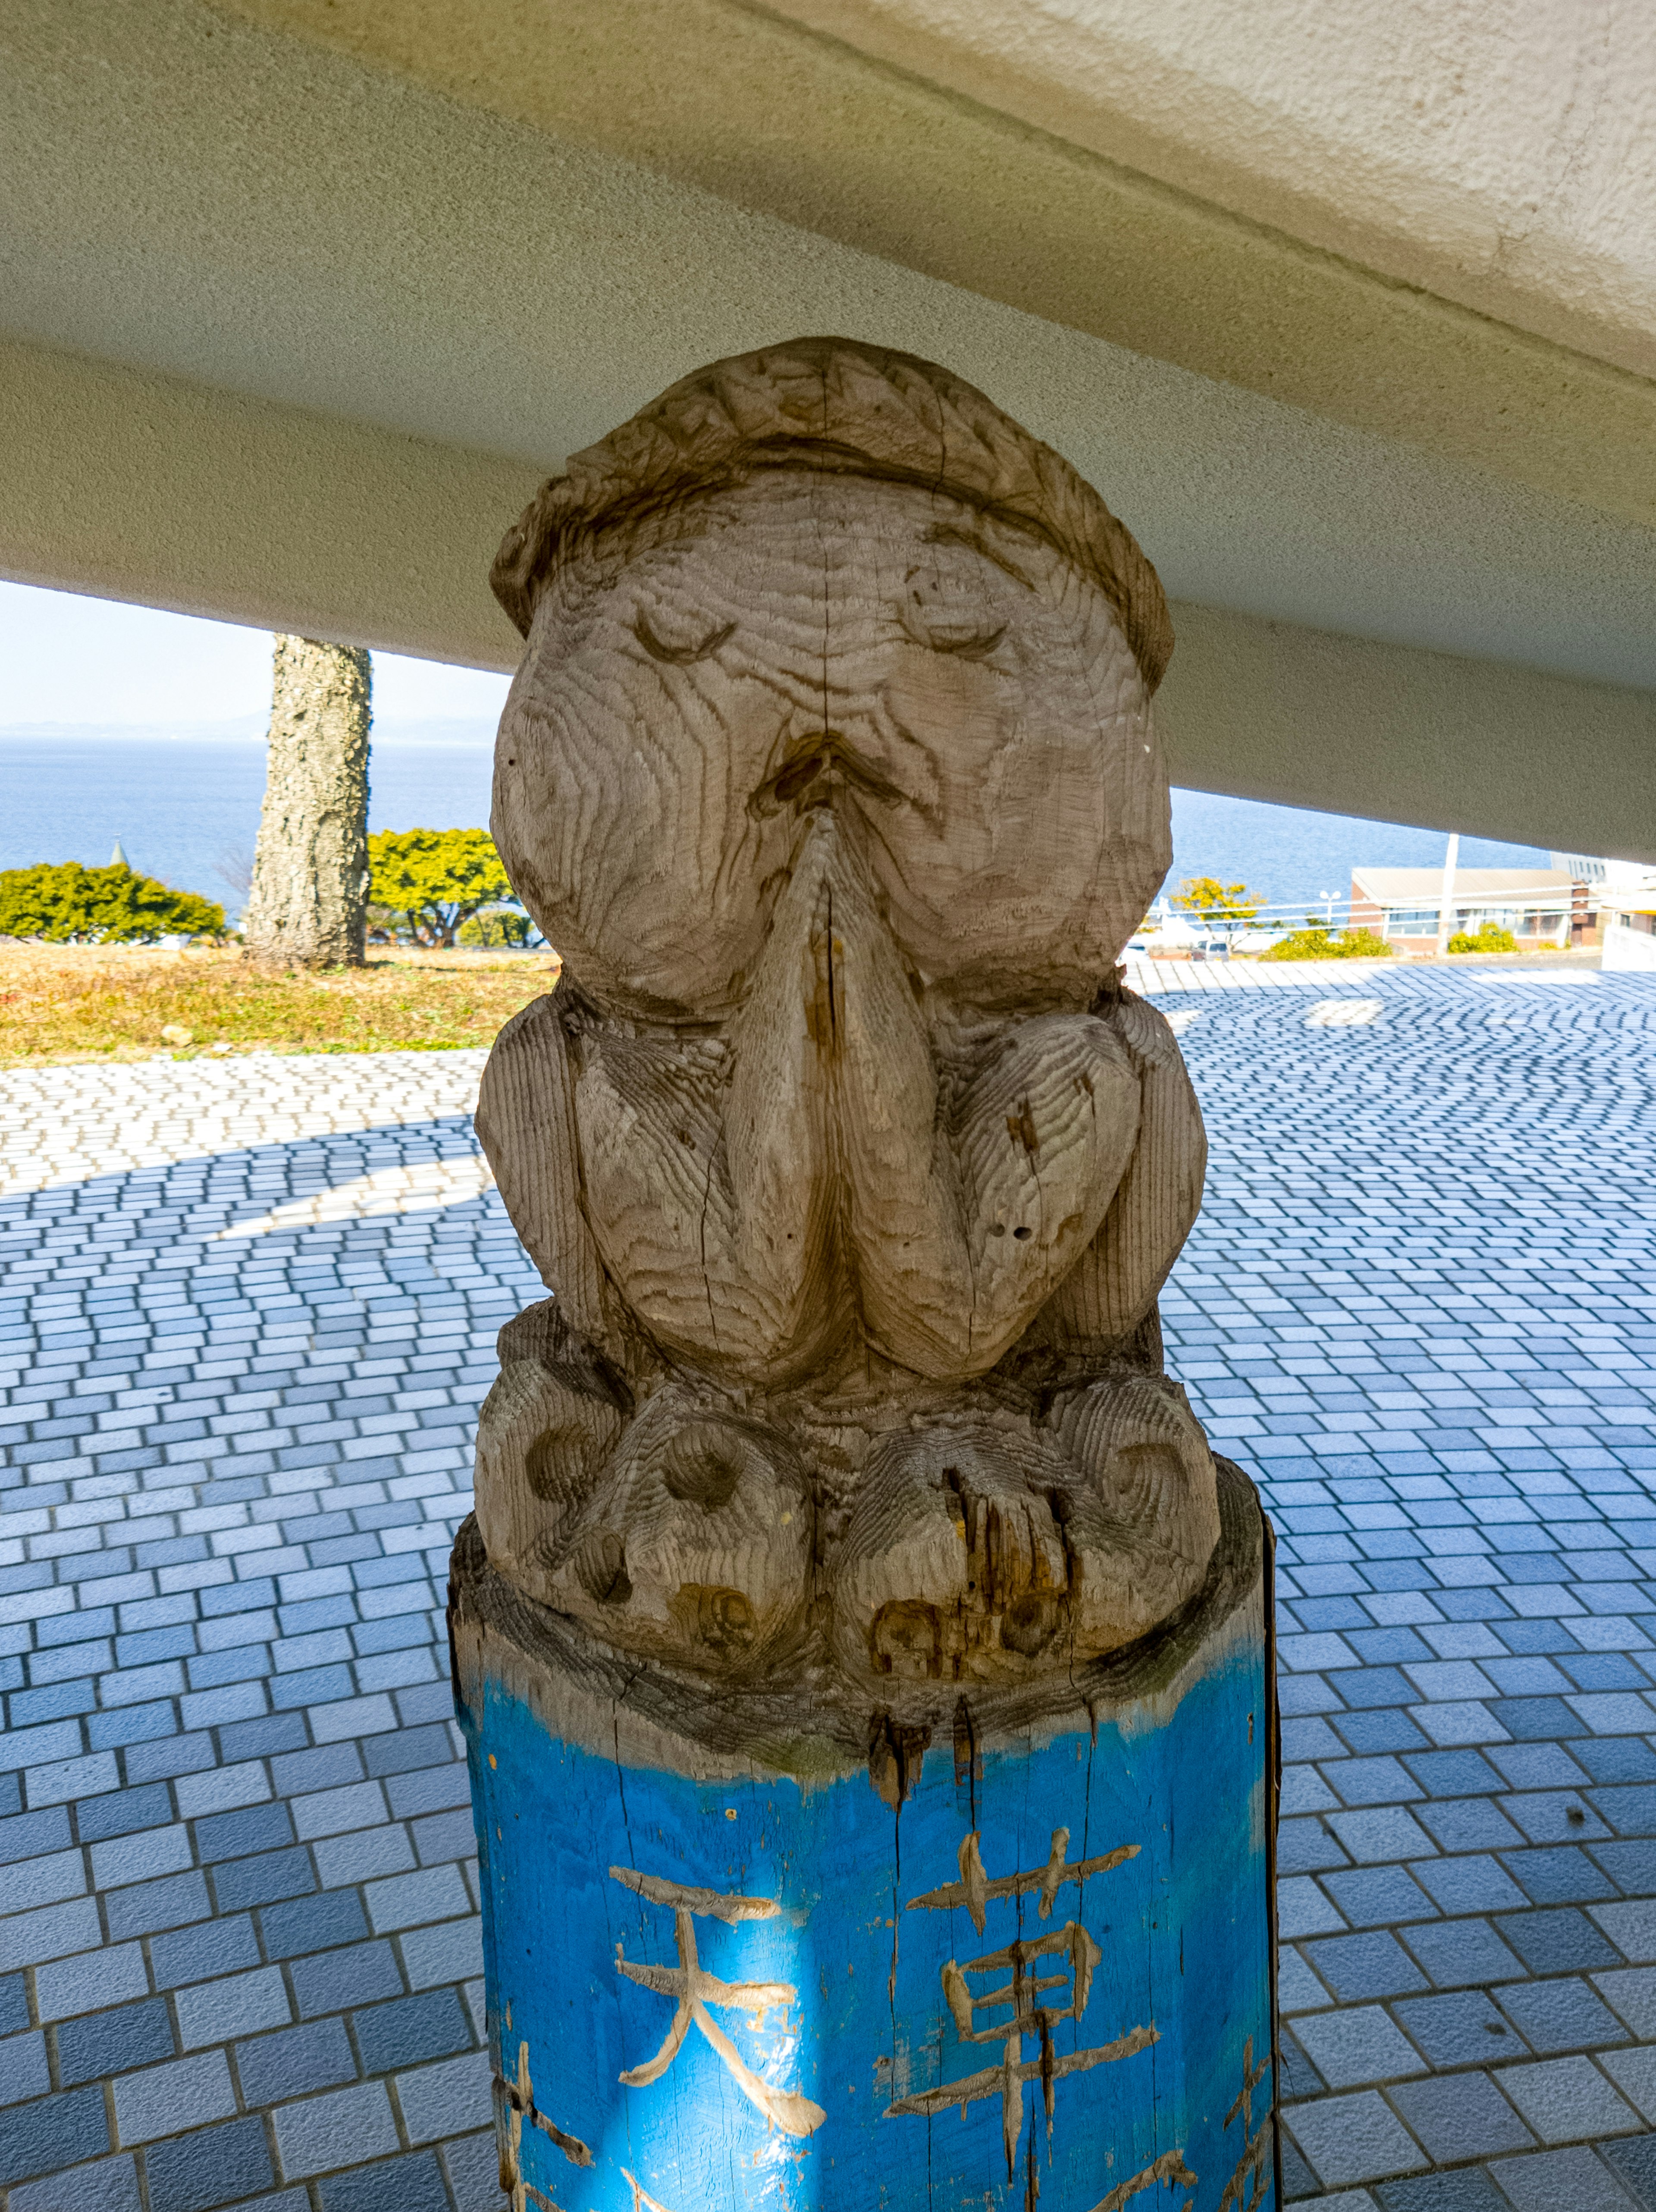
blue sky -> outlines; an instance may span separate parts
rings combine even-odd
[[[111,736],[122,726],[133,726],[135,735],[150,738],[157,723],[211,722],[269,714],[271,641],[265,631],[134,605],[11,583],[0,583],[0,727],[48,723],[103,726]],[[374,657],[376,716],[388,721],[476,719],[480,738],[491,738],[509,680],[503,675],[376,653]]]

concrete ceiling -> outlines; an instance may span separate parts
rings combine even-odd
[[[701,361],[807,330],[837,330],[944,359],[1073,459],[1140,536],[1173,595],[1182,643],[1163,694],[1176,774],[1205,787],[1656,859],[1656,657],[1651,386],[1643,377],[1416,293],[979,108],[801,28],[715,0],[603,11],[550,4],[344,6],[312,15],[307,2],[10,0],[0,21],[0,407],[9,451],[0,568],[21,577],[490,665],[511,665],[517,643],[483,583],[491,547],[538,477]],[[912,238],[902,255],[846,240],[843,208],[775,209],[799,184],[775,103],[754,119],[746,177],[688,178],[694,91],[736,161],[728,85],[752,64],[751,35],[785,77],[799,142],[834,82],[856,189],[910,191],[939,226],[972,148],[1002,211],[980,238],[956,208],[959,253],[979,264],[996,238],[1074,237],[1080,204],[1041,200],[1045,163],[1129,195],[1087,234],[1136,284],[1136,349],[1098,331],[1085,256],[1070,299],[1049,268],[1039,314],[981,265],[936,275]],[[1435,339],[1350,382],[1351,356],[1304,344],[1287,264]],[[859,136],[881,116],[875,94],[913,106],[902,175]],[[1142,279],[1160,233],[1143,209],[1174,209],[1186,243],[1165,265],[1166,315]],[[1411,376],[1448,394],[1434,415],[1398,422]],[[649,167],[602,143],[642,82],[627,131]],[[1254,283],[1254,337],[1225,313]],[[525,67],[509,102],[499,80],[514,53]],[[475,35],[472,77],[455,76],[467,27]],[[1469,344],[1485,381],[1455,382]]]
[[[1656,520],[1656,268],[1650,240],[1656,216],[1656,29],[1633,0],[1587,0],[1567,11],[1529,0],[1173,0],[1152,13],[1127,0],[220,0],[228,13],[300,36],[572,143],[600,149],[904,266],[1145,353],[1645,522]]]
[[[1363,271],[1648,377],[1656,360],[1656,14],[1636,0],[1261,0],[1244,7],[1195,0],[782,0],[776,12],[912,77],[1343,261]],[[348,12],[362,40],[364,9],[354,0]]]

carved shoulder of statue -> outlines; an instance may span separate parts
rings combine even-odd
[[[1135,1142],[1106,1212],[1078,1264],[1052,1297],[1042,1316],[1041,1334],[1063,1349],[1081,1352],[1099,1350],[1129,1337],[1153,1310],[1156,1297],[1199,1212],[1208,1152],[1200,1109],[1174,1035],[1163,1017],[1146,1001],[1123,989],[1101,997],[1098,1013],[1135,1071],[1140,1106]]]

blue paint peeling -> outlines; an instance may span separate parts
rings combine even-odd
[[[784,1777],[712,1785],[617,1762],[554,1739],[527,1706],[491,1681],[468,1734],[482,1856],[490,2032],[527,2203],[573,2212],[1020,2212],[1037,2193],[1040,2212],[1272,2212],[1269,1948],[1263,1809],[1266,1733],[1263,1645],[1238,1649],[1190,1688],[1166,1723],[986,1747],[975,1779],[935,1748],[899,1814],[859,1775],[807,1789]]]

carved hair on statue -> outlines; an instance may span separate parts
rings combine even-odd
[[[504,541],[490,574],[495,594],[521,634],[528,635],[539,594],[565,539],[702,489],[734,487],[767,466],[863,475],[928,487],[1044,538],[1103,592],[1118,617],[1149,693],[1157,688],[1172,652],[1172,628],[1159,578],[1131,535],[1070,465],[962,379],[919,357],[843,338],[803,338],[713,363],[681,380],[601,441],[569,458],[565,474],[545,483]]]

